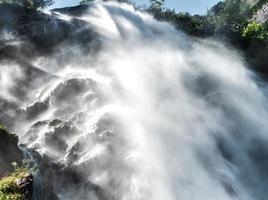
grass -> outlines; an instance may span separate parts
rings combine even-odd
[[[0,176],[0,200],[24,200],[25,198],[19,187],[17,186],[16,182],[24,177],[33,171],[34,172],[36,171],[35,167],[30,161],[24,160],[23,161],[22,165],[20,168],[16,162],[15,162],[11,164],[13,167],[13,172],[12,172],[1,178]],[[0,123],[0,134],[4,134],[4,138],[7,137],[13,138],[13,139],[17,140],[17,136],[9,133],[6,128],[6,126]]]
[[[29,171],[27,168],[21,167],[17,167],[17,165],[16,163],[12,163],[12,164],[14,168],[14,172],[9,175],[5,177],[0,180],[0,200],[22,200],[25,198],[20,190],[20,188],[16,185],[16,181],[21,179],[27,175],[28,173],[29,175]]]

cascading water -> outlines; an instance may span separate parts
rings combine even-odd
[[[80,43],[64,43],[58,46],[53,56],[41,56],[29,62],[36,68],[28,70],[15,63],[6,63],[1,66],[0,83],[1,102],[6,102],[0,105],[1,116],[12,121],[13,132],[17,133],[29,156],[39,160],[43,168],[36,178],[41,184],[37,186],[36,199],[93,200],[193,200],[265,200],[268,187],[268,150],[267,99],[262,88],[255,83],[250,72],[244,66],[243,61],[235,52],[214,41],[192,39],[177,31],[169,24],[157,21],[147,14],[136,10],[130,5],[113,3],[92,3],[86,12],[78,16],[67,15],[58,13],[49,13],[64,21],[81,20],[85,25],[76,33],[90,29],[95,31],[98,36],[95,41],[80,49]],[[48,195],[44,190],[53,190],[54,195]]]

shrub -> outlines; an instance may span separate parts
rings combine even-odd
[[[24,177],[29,173],[28,169],[24,167],[18,167],[16,163],[12,163],[12,165],[14,168],[14,172],[12,173],[6,177],[2,178],[0,181],[0,199],[3,200],[23,200],[24,198],[24,196],[21,191],[19,187],[17,186],[16,181],[23,178]]]
[[[255,22],[251,22],[243,29],[242,34],[243,37],[249,40],[255,40],[260,42],[264,42],[267,41],[268,37],[268,33],[263,24],[260,24]]]

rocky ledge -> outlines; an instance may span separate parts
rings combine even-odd
[[[7,173],[11,171],[12,169],[11,163],[16,163],[19,165],[22,163],[23,157],[22,151],[19,149],[18,144],[18,138],[16,135],[12,134],[11,134],[1,125],[0,126],[0,175],[6,174]]]
[[[17,167],[22,164],[23,156],[22,151],[18,147],[18,136],[11,134],[6,130],[4,126],[0,125],[0,200],[32,200],[33,176],[29,172],[28,168],[22,167]]]

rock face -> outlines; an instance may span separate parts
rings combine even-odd
[[[33,177],[28,171],[28,169],[24,168],[18,168],[14,171],[13,166],[12,168],[12,163],[17,163],[16,165],[20,166],[22,162],[23,158],[23,153],[18,147],[18,136],[11,134],[4,128],[0,125],[0,199],[3,200],[9,199],[20,200],[31,200],[33,191]]]
[[[96,38],[96,33],[91,30],[82,31],[77,33],[78,29],[86,25],[83,21],[76,18],[64,19],[66,18],[65,13],[71,14],[78,16],[86,9],[89,7],[85,6],[78,6],[71,9],[71,8],[58,9],[52,12],[33,11],[13,4],[0,4],[0,34],[0,58],[3,54],[13,58],[18,58],[22,59],[25,57],[30,58],[36,55],[52,54],[55,47],[65,42],[79,42],[83,44],[90,42],[94,38]],[[25,42],[19,45],[24,47],[18,49],[18,44],[14,45],[14,39],[8,45],[6,39],[1,39],[1,37],[5,32],[12,33],[10,36]],[[80,37],[76,37],[78,33]],[[84,41],[77,41],[82,40]]]
[[[23,195],[26,200],[28,200],[32,199],[33,180],[33,176],[31,174],[28,174],[24,175],[21,179],[17,179],[16,182],[16,184],[20,191]]]
[[[72,8],[67,8],[55,10],[51,12],[31,11],[16,5],[6,4],[0,4],[0,72],[6,72],[10,69],[12,72],[19,71],[21,76],[13,78],[17,80],[10,80],[13,84],[9,88],[9,92],[18,99],[23,100],[28,98],[26,91],[33,90],[37,85],[41,83],[57,77],[46,72],[46,70],[39,68],[38,64],[32,61],[40,57],[53,56],[59,53],[59,49],[63,49],[67,46],[78,45],[81,49],[82,53],[88,53],[99,47],[101,42],[97,33],[93,31],[85,21],[79,20],[79,16],[83,14],[89,7],[83,5]],[[5,100],[5,96],[0,96],[0,122],[3,122],[8,128],[14,132],[18,129],[14,125],[16,117],[20,116],[30,120],[46,110],[49,103],[49,98],[43,102],[38,102],[25,109],[20,109],[17,101],[9,101]],[[11,163],[16,162],[20,165],[23,157],[21,152],[17,145],[18,138],[4,130],[0,130],[0,177],[7,178],[5,175],[12,170]],[[49,162],[43,161],[46,159],[36,155],[37,164],[41,173],[45,174],[44,178],[38,181],[37,187],[40,186],[42,191],[39,199],[46,199],[53,200],[58,198],[54,193],[54,187],[52,179],[56,170],[48,170],[59,167],[53,165]],[[26,198],[30,199],[33,181],[31,175],[22,178],[16,179],[14,184]],[[65,148],[61,137],[52,142],[51,137],[48,133],[47,141],[61,144],[59,148]],[[64,93],[64,86],[58,88],[56,99],[65,98],[59,94]],[[71,14],[78,17],[67,20],[65,14]],[[69,84],[80,87],[80,83],[73,80]],[[64,128],[59,130],[64,136],[64,130],[68,133],[68,128]],[[0,80],[7,77],[4,73],[0,74]],[[68,92],[79,92],[67,87]],[[85,86],[81,85],[86,88],[91,83],[87,83]],[[54,125],[60,122],[52,121]],[[1,197],[1,189],[0,192],[0,200],[4,200]],[[14,65],[14,70],[9,68]],[[8,65],[7,70],[4,65]]]
[[[11,163],[14,162],[18,163],[19,165],[22,161],[23,157],[23,155],[21,151],[18,147],[18,137],[15,135],[9,133],[5,130],[4,129],[0,129],[0,175],[1,175],[5,174],[11,170]]]
[[[264,4],[261,9],[259,9],[256,13],[254,17],[254,20],[258,23],[265,23],[268,19],[268,3],[266,4]]]
[[[34,49],[50,51],[53,46],[59,43],[66,37],[73,32],[72,27],[63,21],[59,19],[55,16],[51,16],[42,12],[37,12],[30,10],[28,10],[22,7],[11,4],[2,4],[0,7],[0,11],[1,15],[0,19],[1,31],[7,31],[12,32],[15,36],[32,43],[36,48]]]
[[[33,176],[28,173],[28,169],[24,168],[19,168],[7,176],[1,178],[0,181],[0,199],[3,200],[11,200],[9,199],[16,200],[30,200],[32,199],[33,189]]]

